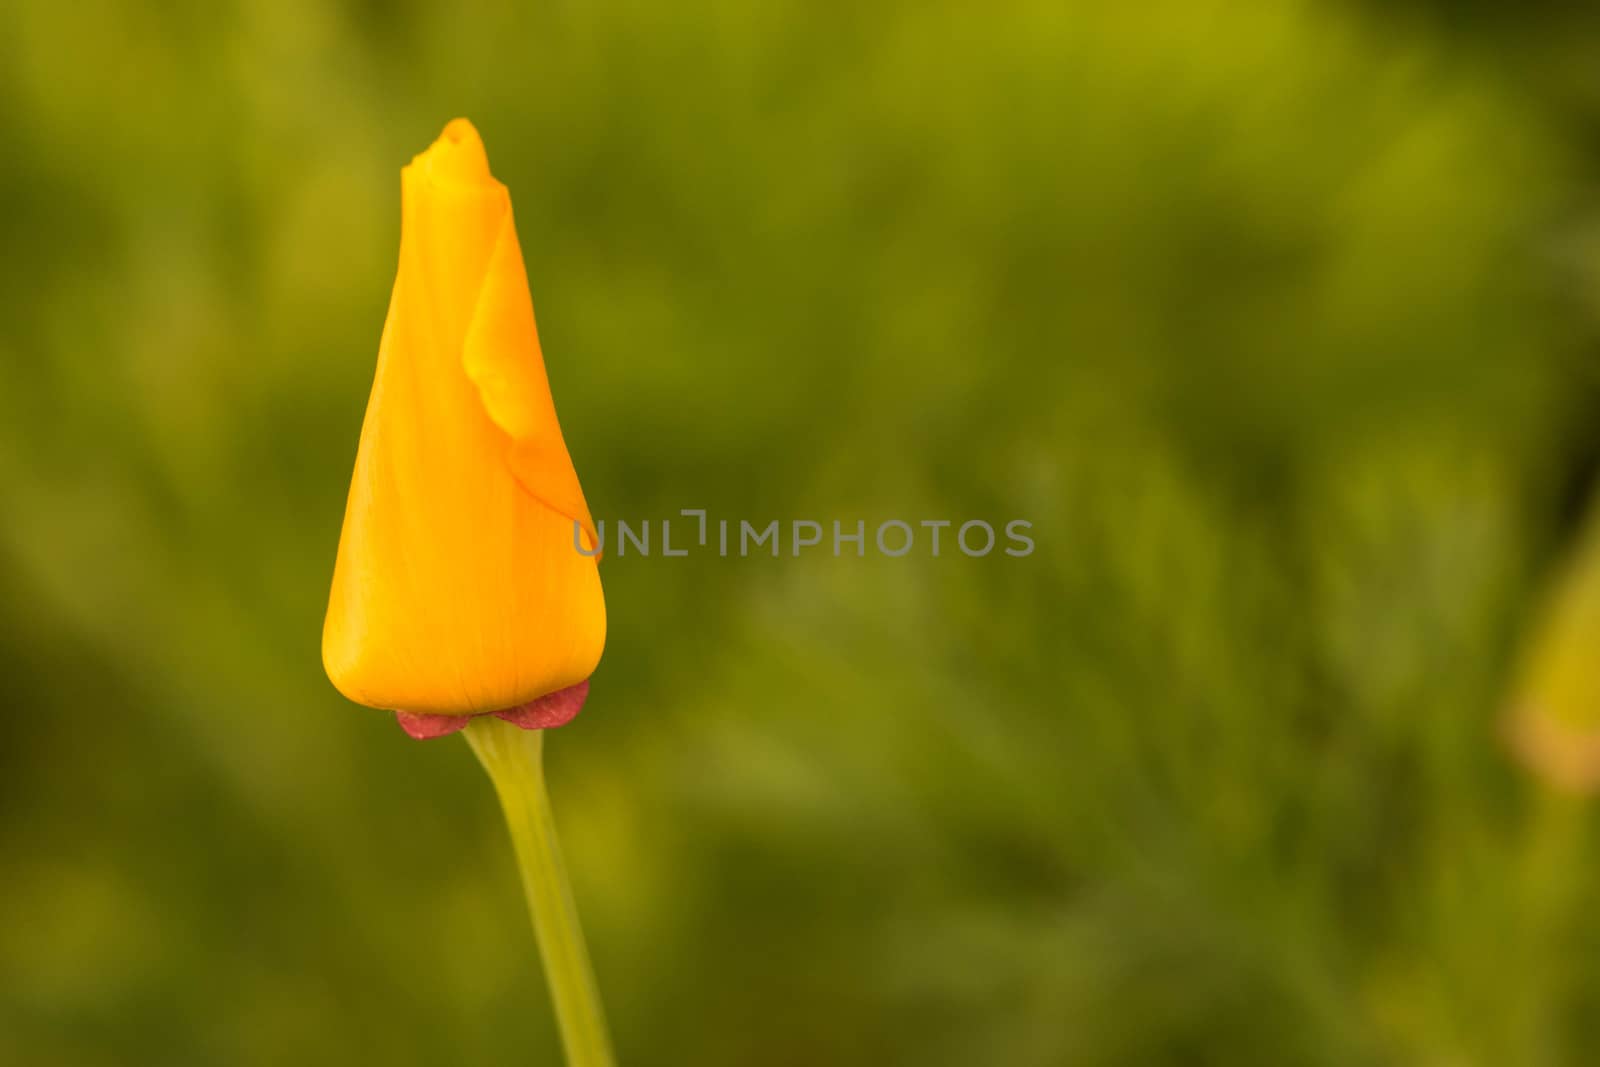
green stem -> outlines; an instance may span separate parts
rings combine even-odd
[[[514,846],[569,1067],[613,1067],[614,1061],[598,992],[559,847],[544,780],[542,758],[544,730],[525,730],[487,714],[473,719],[463,733],[492,780],[500,800]]]

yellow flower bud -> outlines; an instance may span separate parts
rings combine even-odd
[[[464,716],[516,707],[585,681],[597,665],[605,639],[605,611],[596,560],[576,550],[574,523],[591,553],[598,544],[591,517],[562,435],[549,388],[508,192],[490,173],[483,143],[471,123],[459,118],[403,170],[400,257],[354,468],[323,635],[323,659],[329,677],[341,693],[360,704],[426,715]]]

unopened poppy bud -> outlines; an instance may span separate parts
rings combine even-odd
[[[559,725],[577,712],[604,646],[605,612],[596,560],[572,549],[575,522],[591,549],[597,544],[593,522],[557,421],[507,189],[491,174],[482,141],[471,123],[458,118],[402,171],[402,221],[399,264],[383,332],[340,539],[322,645],[325,669],[337,689],[356,703],[407,713],[401,721],[414,736],[438,736],[453,724],[431,720],[494,712],[523,726]]]

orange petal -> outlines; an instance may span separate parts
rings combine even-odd
[[[322,656],[338,690],[359,703],[423,714],[463,715],[518,706],[585,680],[596,666],[604,643],[605,615],[596,562],[574,549],[573,520],[592,530],[592,522],[556,420],[506,191],[490,174],[481,142],[470,123],[456,119],[433,146],[404,168],[401,254],[351,486],[324,631]]]
[[[578,522],[588,535],[590,548],[598,544],[595,527],[561,433],[547,379],[522,257],[509,209],[496,240],[465,341],[464,369],[477,388],[486,413],[513,441],[510,457],[512,470],[528,491],[571,520]],[[531,349],[521,341],[532,337]]]

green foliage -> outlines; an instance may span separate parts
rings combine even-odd
[[[1596,834],[1587,808],[1546,796],[1504,758],[1497,727],[1528,609],[1566,541],[1594,393],[1575,354],[1585,324],[1558,287],[1560,230],[1578,172],[1566,115],[1459,45],[1364,11],[1305,4],[796,4],[316,5],[94,3],[11,10],[0,38],[0,309],[0,664],[12,726],[0,754],[0,1063],[554,1063],[555,1036],[495,799],[460,740],[419,744],[332,692],[317,658],[327,581],[398,243],[398,168],[457,113],[473,117],[514,200],[557,402],[595,517],[660,520],[692,506],[735,520],[1031,519],[1032,557],[611,558],[604,564],[612,635],[587,711],[550,739],[551,789],[624,1064],[1548,1064],[1589,1062],[1600,1047]]]

